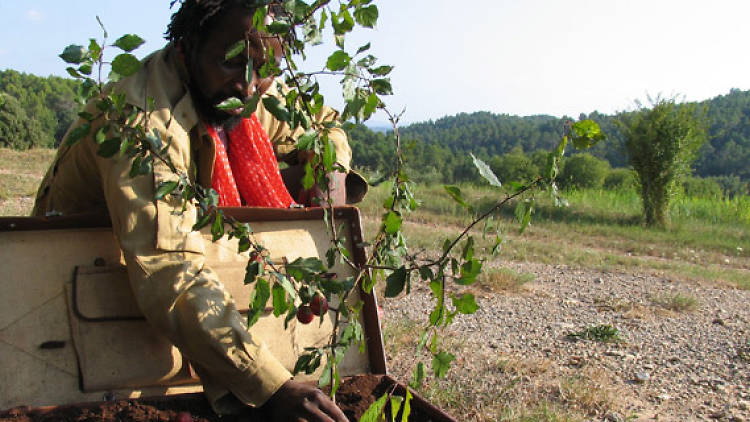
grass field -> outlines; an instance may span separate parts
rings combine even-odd
[[[529,227],[523,235],[518,235],[518,225],[513,219],[513,204],[502,210],[499,217],[504,240],[499,256],[500,260],[539,262],[605,270],[630,270],[658,272],[670,277],[713,283],[724,283],[750,290],[750,197],[736,197],[731,200],[715,200],[695,198],[675,198],[669,210],[670,224],[666,229],[645,228],[640,221],[640,200],[636,192],[617,192],[597,190],[570,192],[565,195],[571,205],[557,208],[548,198],[540,198]],[[429,249],[441,244],[445,236],[454,236],[470,219],[465,209],[452,201],[440,186],[418,186],[418,196],[423,201],[420,208],[407,218],[406,231],[413,247]],[[383,200],[388,196],[388,186],[382,185],[373,189],[361,206],[371,225],[367,232],[375,231]],[[497,192],[486,188],[462,186],[463,195],[479,208],[487,207],[500,198]],[[482,244],[489,246],[489,240]]]

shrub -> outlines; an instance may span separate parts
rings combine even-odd
[[[636,174],[631,169],[621,168],[614,168],[605,177],[603,184],[603,188],[610,190],[631,190],[635,188],[637,184]]]
[[[560,186],[565,189],[588,188],[598,189],[603,186],[605,176],[609,173],[609,163],[593,156],[587,153],[580,153],[572,156],[564,160],[563,167],[559,178]]]
[[[491,168],[495,173],[500,181],[504,183],[512,181],[527,182],[532,180],[539,175],[539,169],[523,151],[519,149],[514,150],[501,156],[496,156],[491,159],[489,164]]]
[[[683,190],[685,195],[690,197],[705,198],[711,198],[718,199],[722,197],[722,188],[715,180],[704,178],[690,176],[685,178],[682,182]]]

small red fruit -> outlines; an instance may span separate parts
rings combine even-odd
[[[313,312],[309,305],[303,305],[298,308],[296,316],[299,321],[304,324],[309,324],[314,318]]]
[[[328,310],[328,303],[326,298],[320,294],[316,294],[312,299],[310,305],[311,310],[314,315],[319,316],[326,314]]]
[[[184,411],[182,412],[177,413],[175,420],[175,422],[193,422],[193,419],[190,413]]]
[[[262,255],[258,252],[257,251],[253,251],[250,255],[250,260],[253,261],[260,262],[258,263],[264,264],[264,260]]]

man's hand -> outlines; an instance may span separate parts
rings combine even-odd
[[[312,386],[289,379],[262,407],[272,416],[272,420],[276,422],[348,422],[347,416],[320,390]]]

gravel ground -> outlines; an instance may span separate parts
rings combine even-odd
[[[447,342],[460,350],[449,379],[460,386],[467,385],[478,406],[490,410],[463,417],[467,420],[496,420],[497,410],[522,396],[552,398],[575,407],[575,402],[562,400],[559,379],[576,377],[592,378],[606,399],[588,399],[588,406],[579,406],[590,420],[667,420],[672,421],[707,420],[750,421],[750,291],[676,281],[658,276],[594,271],[527,263],[506,265],[518,272],[534,273],[536,279],[516,292],[499,293],[477,290],[477,301],[481,309],[473,315],[459,317],[446,333]],[[384,302],[386,330],[406,320],[425,322],[432,305],[428,289],[419,288],[407,297]],[[600,324],[608,324],[618,329],[623,341],[605,343],[589,340],[572,340],[566,334]],[[404,347],[389,353],[389,370],[395,375],[407,380],[413,360],[413,348]],[[695,299],[693,310],[668,310],[662,303],[673,297],[690,297]],[[547,396],[538,394],[552,379],[559,387],[546,390]],[[508,362],[515,362],[515,370],[507,370]],[[508,394],[509,389],[516,391],[516,397]]]

